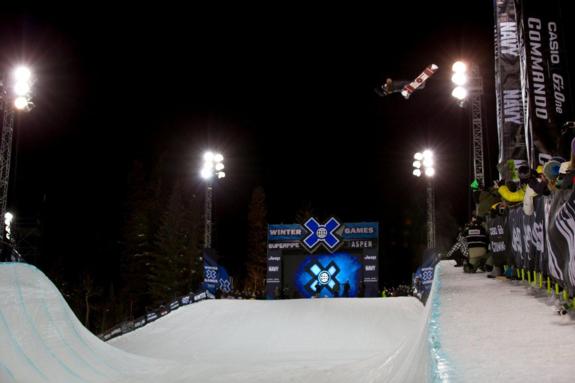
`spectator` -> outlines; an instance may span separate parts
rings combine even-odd
[[[542,167],[540,167],[539,171],[531,172],[527,181],[527,185],[525,190],[525,194],[523,204],[523,210],[526,215],[532,215],[534,210],[533,198],[538,195],[549,195],[550,193],[547,185],[547,181],[542,176]]]
[[[340,296],[340,285],[341,284],[337,283],[334,285],[333,292],[333,297],[337,298],[338,297]]]
[[[458,233],[455,243],[447,253],[445,257],[447,259],[452,259],[456,261],[455,267],[459,267],[463,266],[464,261],[468,258],[467,242],[465,237],[463,228],[460,227]]]
[[[478,270],[483,268],[484,261],[486,260],[487,250],[487,238],[486,231],[482,225],[480,217],[473,217],[469,227],[465,230],[464,235],[466,239],[468,248],[468,254],[469,258],[467,263],[464,267],[464,272],[474,273]]]
[[[349,297],[350,295],[350,285],[349,280],[345,280],[347,281],[343,284],[343,297]]]

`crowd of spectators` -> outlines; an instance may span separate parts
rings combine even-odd
[[[478,188],[474,193],[477,210],[470,222],[460,229],[454,244],[443,258],[456,260],[456,267],[463,267],[464,272],[472,273],[485,271],[489,271],[488,277],[495,277],[504,275],[513,279],[515,275],[511,267],[504,269],[503,264],[511,264],[505,255],[490,248],[489,234],[484,220],[488,217],[506,216],[509,208],[520,205],[526,215],[532,215],[534,211],[534,205],[533,198],[539,195],[549,195],[560,190],[573,189],[575,182],[575,138],[571,142],[571,156],[569,160],[559,157],[552,157],[544,165],[540,165],[535,169],[531,169],[528,165],[510,160],[500,166],[499,171],[502,177],[489,188]]]

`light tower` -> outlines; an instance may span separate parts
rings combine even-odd
[[[16,111],[29,111],[33,106],[31,99],[31,92],[34,78],[30,69],[24,66],[17,66],[9,75],[4,74],[0,80],[0,108],[3,114],[2,121],[2,128],[0,144],[0,217],[5,217],[7,212],[7,206],[9,186],[9,181],[13,135],[14,115]],[[0,239],[3,241],[7,239],[5,225],[0,225]]]
[[[203,165],[199,175],[206,181],[205,207],[204,216],[205,220],[204,237],[204,249],[211,249],[212,235],[212,213],[213,191],[213,178],[216,177],[220,179],[225,177],[224,166],[223,162],[224,158],[222,154],[218,153],[214,153],[211,151],[204,152],[203,161]]]
[[[427,247],[431,249],[435,247],[435,202],[432,179],[435,174],[434,159],[433,152],[428,149],[422,152],[418,152],[414,154],[413,170],[412,174],[417,177],[421,177],[423,174],[427,179],[427,197],[426,201],[427,207]]]
[[[453,73],[452,80],[455,86],[452,92],[452,96],[456,98],[460,107],[465,107],[467,99],[471,98],[471,122],[472,130],[473,162],[474,178],[481,186],[485,186],[484,161],[483,138],[482,115],[482,102],[481,97],[483,93],[482,79],[479,70],[478,66],[472,63],[470,66],[470,75],[468,75],[468,65],[462,61],[458,61],[453,64],[452,69]]]

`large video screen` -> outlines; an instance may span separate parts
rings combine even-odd
[[[282,261],[282,278],[285,291],[291,297],[296,298],[348,296],[353,297],[359,296],[362,289],[361,282],[363,278],[363,265],[361,259],[362,253],[355,254],[343,251],[334,253],[317,253],[313,254],[293,253],[284,254]]]

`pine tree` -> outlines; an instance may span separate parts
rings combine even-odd
[[[128,198],[127,212],[123,231],[122,274],[123,288],[121,294],[126,305],[126,311],[129,317],[134,317],[143,314],[145,306],[149,303],[148,287],[149,283],[150,266],[155,234],[159,223],[159,204],[161,185],[160,177],[154,177],[153,183],[147,183],[142,163],[136,162],[128,180]]]
[[[175,184],[166,207],[160,219],[160,225],[155,236],[154,247],[150,269],[150,278],[148,288],[152,302],[156,304],[163,303],[189,292],[192,288],[193,279],[192,274],[194,262],[197,257],[193,239],[194,224],[190,212],[190,204],[184,200],[184,193],[180,183]]]
[[[266,258],[267,254],[267,211],[265,201],[265,193],[262,187],[257,187],[252,194],[248,212],[248,243],[247,266],[247,277],[245,283],[245,288],[249,290],[258,291],[263,289],[265,285],[266,269],[267,262]]]

